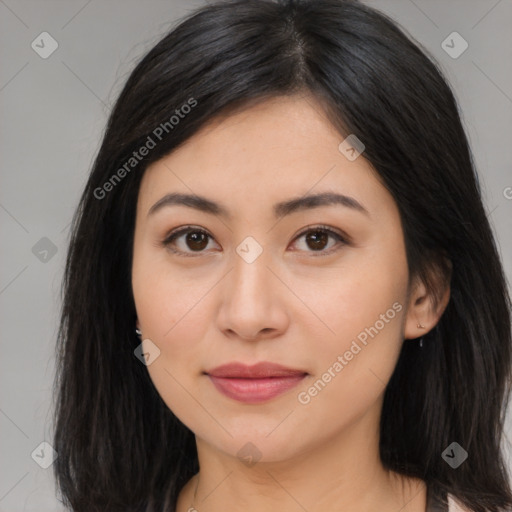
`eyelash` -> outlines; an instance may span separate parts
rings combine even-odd
[[[326,256],[338,250],[343,246],[349,244],[349,237],[341,234],[324,225],[319,225],[317,226],[309,227],[297,235],[294,239],[294,241],[311,232],[321,232],[329,235],[337,240],[338,244],[327,250],[315,251],[305,251],[312,253],[312,257]],[[203,229],[192,226],[186,226],[172,232],[162,241],[161,245],[176,254],[186,257],[194,257],[202,255],[205,251],[198,251],[195,253],[180,251],[170,246],[176,239],[185,234],[192,232],[202,233],[213,239],[209,233]]]

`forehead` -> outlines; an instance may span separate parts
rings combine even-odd
[[[320,151],[337,151],[338,145],[342,137],[328,120],[324,111],[316,99],[310,96],[295,95],[272,98],[248,107],[229,115],[223,115],[210,121],[183,145],[181,150],[193,145],[195,150],[224,155],[228,159],[232,156],[242,157],[257,154],[262,157],[266,154],[274,159],[284,157],[287,161],[310,155],[315,147]]]
[[[333,191],[352,196],[363,195],[376,201],[390,198],[369,162],[361,156],[352,162],[341,153],[339,147],[344,138],[332,125],[318,102],[309,97],[293,96],[274,98],[227,116],[215,118],[201,129],[176,150],[148,167],[142,182],[140,193],[147,204],[143,207],[146,211],[167,192],[182,192],[217,198],[220,203],[236,203],[247,208],[250,201],[263,204],[267,201],[274,203],[313,192]]]

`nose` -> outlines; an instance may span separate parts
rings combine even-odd
[[[222,286],[221,301],[217,318],[218,327],[227,337],[248,340],[268,339],[279,336],[288,328],[289,318],[285,303],[284,286],[270,269],[268,260],[263,254],[250,264],[235,253],[233,259],[233,267],[224,280]]]

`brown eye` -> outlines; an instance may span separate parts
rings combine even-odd
[[[195,252],[199,255],[204,252],[207,247],[209,242],[212,237],[205,231],[197,228],[187,227],[170,234],[162,243],[166,247],[173,252],[188,256],[193,256]]]
[[[183,256],[198,256],[209,253],[208,246],[209,242],[215,240],[207,232],[201,229],[189,226],[173,232],[161,244],[170,250],[170,251]],[[315,256],[327,255],[337,250],[340,246],[347,245],[349,239],[327,227],[319,226],[304,231],[304,232],[296,237],[295,241],[304,239],[305,244],[299,250]]]
[[[311,249],[316,251],[319,250],[323,250],[328,243],[329,237],[327,233],[323,231],[318,230],[309,232],[306,236],[306,242]]]
[[[320,256],[329,254],[344,245],[348,244],[348,239],[333,230],[323,226],[307,229],[294,240],[298,241],[304,239],[303,247],[299,248],[302,252],[317,253],[316,255]],[[329,245],[329,240],[333,240],[335,242]]]
[[[194,251],[200,251],[204,249],[208,244],[208,236],[206,233],[197,231],[187,233],[185,238],[185,242],[190,249]]]

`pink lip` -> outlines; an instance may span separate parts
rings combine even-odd
[[[230,363],[206,372],[217,389],[226,396],[235,400],[246,403],[260,403],[271,399],[285,392],[294,387],[307,375],[306,371],[289,368],[269,362],[264,362],[249,366],[239,363]]]

